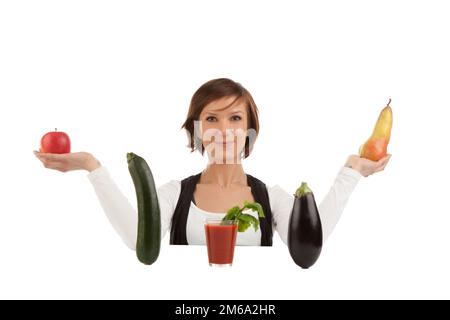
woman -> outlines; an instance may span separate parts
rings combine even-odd
[[[197,150],[203,154],[205,149],[209,160],[207,166],[202,172],[180,180],[172,180],[161,186],[157,190],[161,213],[161,234],[162,238],[170,229],[170,244],[205,244],[203,222],[208,217],[223,217],[228,208],[237,205],[242,206],[244,200],[262,203],[266,218],[260,219],[260,227],[256,233],[253,227],[238,233],[236,245],[272,245],[273,230],[277,231],[284,243],[287,243],[288,222],[294,199],[292,195],[277,185],[269,187],[257,178],[245,173],[241,161],[250,155],[259,131],[258,110],[251,94],[240,84],[224,77],[206,82],[193,95],[187,117],[182,127],[188,134],[191,152]],[[92,154],[85,152],[65,154],[46,154],[35,151],[35,155],[42,161],[45,167],[63,172],[80,169],[89,171],[88,177],[110,222],[128,246],[135,251],[137,232],[137,213],[112,179],[107,169]],[[351,193],[361,177],[366,177],[384,169],[391,155],[375,162],[351,154],[339,172],[330,190],[318,207],[325,241],[335,226]],[[249,212],[258,218],[257,213]]]

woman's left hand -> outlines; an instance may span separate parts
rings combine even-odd
[[[357,155],[350,155],[347,160],[345,164],[346,167],[349,167],[354,169],[361,173],[362,176],[366,177],[380,171],[384,170],[391,157],[391,154],[387,154],[386,156],[378,161],[374,161],[367,159],[361,157]]]

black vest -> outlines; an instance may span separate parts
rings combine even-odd
[[[187,241],[186,232],[187,220],[191,203],[196,186],[200,178],[201,173],[186,178],[181,181],[181,191],[173,216],[171,225],[170,242],[171,245],[188,245]],[[269,198],[266,186],[263,182],[252,176],[247,173],[247,184],[251,187],[251,191],[255,201],[261,204],[266,218],[259,218],[261,233],[261,246],[272,246],[272,239],[273,235],[272,228],[272,214],[271,212]]]

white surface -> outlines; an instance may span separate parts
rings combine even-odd
[[[229,1],[227,5],[206,1],[133,2],[132,1],[0,1],[0,132],[1,140],[0,177],[0,298],[220,298],[450,298],[449,174],[449,97],[450,51],[448,40],[450,25],[446,1],[311,1]],[[202,247],[163,248],[159,262],[151,267],[140,265],[109,224],[83,171],[63,173],[45,170],[32,153],[44,133],[56,127],[70,134],[74,151],[89,151],[107,165],[129,199],[135,195],[124,157],[129,150],[148,158],[158,184],[201,171],[207,160],[189,152],[185,133],[180,130],[193,92],[205,81],[224,76],[240,82],[250,90],[259,108],[261,129],[253,154],[243,164],[248,173],[293,192],[301,181],[307,181],[317,197],[322,198],[340,166],[368,138],[381,109],[391,97],[395,121],[389,151],[393,155],[385,171],[360,181],[318,262],[309,272],[294,266],[280,238],[273,248],[239,248],[234,267],[229,270],[210,270]],[[221,285],[221,290],[208,287],[213,280]],[[250,276],[248,281],[241,281],[244,274]]]

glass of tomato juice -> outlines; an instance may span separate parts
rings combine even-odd
[[[237,221],[229,220],[222,221],[221,219],[205,219],[205,226],[206,242],[210,267],[211,266],[231,266],[233,262],[234,250],[236,242],[237,232],[238,228]]]

